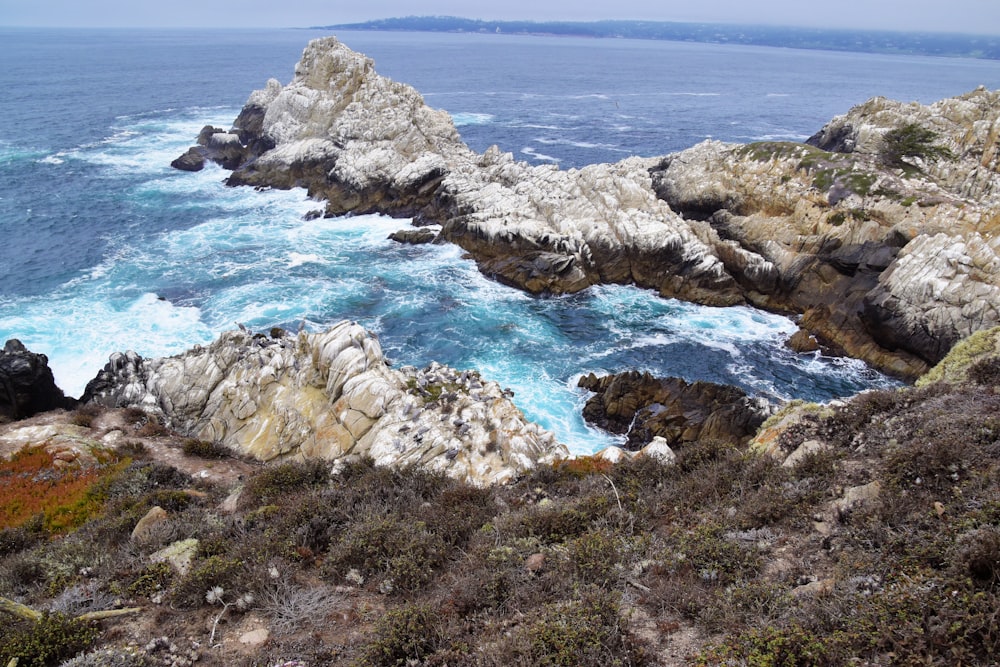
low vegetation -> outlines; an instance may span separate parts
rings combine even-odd
[[[546,466],[505,487],[476,488],[419,468],[388,469],[362,459],[335,467],[318,461],[264,466],[244,480],[238,497],[154,460],[112,456],[99,464],[82,497],[98,498],[68,521],[52,521],[59,508],[41,505],[8,517],[0,536],[0,596],[45,612],[42,621],[6,623],[0,630],[0,663],[18,657],[21,665],[55,665],[74,656],[74,665],[261,665],[297,664],[481,666],[520,665],[837,665],[850,664],[991,665],[1000,660],[1000,398],[1000,362],[992,357],[972,363],[961,381],[864,394],[838,407],[807,411],[776,440],[777,457],[706,440],[684,446],[671,466],[644,457],[612,465],[603,460],[577,459]],[[43,479],[53,462],[35,449],[11,460],[2,479]],[[128,606],[143,609],[135,616],[86,623],[71,620],[86,612]],[[198,540],[182,569],[155,555],[174,543]],[[156,506],[168,516],[138,540],[132,528]],[[784,466],[783,459],[810,440],[816,444]],[[240,640],[261,627],[268,635],[256,644]]]
[[[953,154],[948,148],[935,143],[939,138],[936,132],[917,123],[908,123],[901,126],[888,130],[883,137],[879,157],[883,163],[891,167],[904,169],[904,171],[920,171],[912,162],[914,158],[924,161],[934,161],[940,159],[953,159]]]

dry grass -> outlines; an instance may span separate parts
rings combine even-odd
[[[646,457],[617,464],[583,458],[541,468],[505,487],[480,489],[419,469],[388,469],[358,460],[334,475],[326,462],[286,463],[262,468],[246,479],[237,511],[226,515],[217,509],[228,487],[191,494],[192,478],[156,461],[103,464],[99,496],[105,512],[88,511],[81,526],[57,539],[41,513],[0,533],[0,593],[41,609],[68,610],[115,604],[144,607],[144,616],[125,631],[106,627],[99,643],[123,656],[131,643],[151,665],[194,652],[203,665],[274,665],[289,660],[348,665],[653,665],[660,664],[841,665],[857,658],[863,664],[994,664],[1000,656],[1000,425],[995,362],[973,363],[966,384],[864,394],[839,407],[813,413],[777,440],[785,455],[810,438],[829,445],[792,466],[714,440],[690,443],[668,467]],[[200,540],[190,571],[183,575],[148,560],[151,552],[182,536]],[[141,545],[129,539],[133,525],[155,504],[167,510],[170,520]],[[36,450],[11,463],[11,479],[35,478],[51,462]],[[251,620],[270,629],[269,642],[251,652],[238,642]],[[864,501],[844,505],[846,490],[876,482],[880,490]],[[223,603],[211,604],[205,593],[218,586]],[[218,647],[206,648],[212,630]]]

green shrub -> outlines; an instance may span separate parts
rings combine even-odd
[[[174,576],[174,569],[168,563],[154,563],[147,566],[127,585],[126,590],[129,595],[133,596],[150,597],[167,587]]]
[[[429,532],[423,522],[413,522],[396,514],[385,517],[370,517],[349,526],[340,541],[331,547],[325,567],[328,573],[337,578],[345,576],[349,570],[356,569],[367,579],[374,577],[382,580],[385,590],[396,591],[412,591],[418,589],[431,579],[437,566],[443,561],[447,554],[445,543],[439,536]]]
[[[322,485],[328,482],[330,474],[330,463],[316,459],[303,462],[286,462],[267,467],[249,479],[243,491],[243,504],[253,507],[277,503],[292,491]]]
[[[707,649],[698,657],[697,664],[702,666],[742,664],[752,667],[800,667],[831,664],[827,659],[827,649],[824,639],[797,625],[778,627],[769,625],[762,628],[752,628],[728,644]]]
[[[505,664],[528,664],[540,667],[622,667],[647,664],[648,659],[639,645],[628,633],[620,614],[618,603],[609,594],[590,589],[578,599],[563,603],[547,604],[539,613],[537,618],[513,638],[508,649],[512,654]]]
[[[401,667],[411,664],[418,664],[433,653],[437,647],[437,635],[435,625],[436,613],[429,605],[409,604],[397,609],[389,610],[377,622],[373,638],[362,651],[362,659],[357,662],[358,666],[387,667]]]
[[[929,161],[940,159],[950,159],[954,156],[949,149],[934,144],[938,137],[937,133],[916,123],[908,123],[885,132],[879,152],[880,159],[888,166],[906,169],[912,166],[905,160],[909,157],[914,157]]]
[[[227,591],[237,589],[241,583],[241,576],[244,570],[239,560],[217,555],[213,555],[201,561],[194,564],[189,572],[177,582],[171,592],[171,597],[174,603],[180,607],[193,608],[206,604],[205,596],[208,591],[217,586]]]
[[[61,614],[51,614],[45,613],[39,620],[32,622],[21,622],[5,628],[5,635],[0,641],[0,657],[5,665],[12,659],[18,658],[17,667],[44,667],[56,665],[89,648],[99,636],[98,630],[86,623],[68,618]]]
[[[689,571],[695,574],[704,582],[715,585],[728,585],[741,580],[755,578],[761,565],[761,556],[754,545],[745,546],[738,541],[726,535],[724,525],[702,524],[689,531],[682,533],[677,537],[673,554],[673,559],[679,569]]]

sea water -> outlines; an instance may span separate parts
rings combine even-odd
[[[224,187],[225,171],[212,165],[197,174],[172,170],[168,163],[192,144],[202,125],[230,126],[248,94],[272,76],[286,83],[312,31],[113,31],[0,29],[0,118],[0,340],[15,337],[48,356],[58,384],[77,396],[114,351],[132,349],[148,357],[178,353],[240,323],[258,331],[275,326],[316,331],[342,319],[356,320],[375,333],[393,364],[425,365],[432,361],[475,370],[513,390],[516,405],[577,452],[593,451],[617,440],[584,424],[579,414],[587,393],[575,387],[579,375],[638,369],[661,375],[730,383],[767,398],[825,400],[894,382],[854,360],[791,353],[783,344],[797,326],[786,318],[744,307],[708,308],[665,299],[631,286],[602,286],[559,298],[536,298],[487,280],[455,246],[403,246],[386,238],[408,222],[375,215],[305,221],[306,214],[323,207],[300,192]],[[418,87],[429,104],[450,111],[465,140],[477,151],[496,143],[519,159],[569,168],[635,154],[651,156],[680,150],[708,137],[735,141],[806,138],[828,119],[875,94],[927,102],[1000,82],[1000,63],[617,40],[348,32],[341,41],[373,57],[379,72]]]

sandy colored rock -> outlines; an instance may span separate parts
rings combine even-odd
[[[130,353],[116,354],[88,388],[85,400],[108,406],[135,406],[161,416],[173,428],[190,437],[219,442],[233,450],[264,461],[289,458],[320,458],[334,460],[344,456],[370,455],[378,464],[417,464],[480,484],[504,482],[542,461],[569,454],[551,433],[527,421],[498,383],[487,381],[474,372],[459,372],[435,363],[423,369],[388,367],[377,339],[356,324],[344,321],[321,333],[271,338],[244,331],[227,332],[209,346],[198,346],[176,357],[146,360]]]
[[[787,468],[793,467],[811,455],[830,450],[830,446],[819,440],[806,440],[789,455],[785,459],[781,465]]]
[[[147,541],[157,526],[164,523],[168,520],[168,514],[161,506],[154,506],[138,521],[131,534],[131,539],[135,542],[143,542]]]

